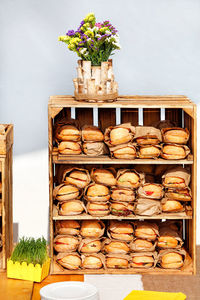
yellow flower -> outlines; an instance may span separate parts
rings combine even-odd
[[[89,37],[94,37],[94,33],[90,30],[86,30],[88,31],[85,31],[85,34]]]
[[[65,43],[69,42],[70,38],[69,37],[65,35],[66,36],[60,36],[58,37],[58,41],[67,42]]]
[[[84,20],[86,22],[90,22],[91,23],[95,21],[95,17],[94,13],[90,13],[88,14],[87,14]]]

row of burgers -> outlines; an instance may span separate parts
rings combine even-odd
[[[117,171],[112,168],[103,169],[101,168],[93,168],[90,172],[86,169],[82,169],[74,167],[65,169],[63,173],[62,183],[55,187],[53,193],[53,199],[57,202],[58,214],[63,216],[76,215],[86,212],[93,216],[99,217],[111,214],[118,216],[125,216],[134,214],[144,216],[152,216],[162,212],[169,213],[175,213],[182,212],[191,207],[187,204],[191,201],[191,192],[189,187],[190,179],[190,174],[188,170],[180,166],[176,166],[166,170],[162,176],[162,183],[156,183],[146,182],[144,173],[140,173],[134,169],[121,169]]]
[[[133,126],[129,123],[122,124],[115,126],[111,126],[106,129],[104,134],[99,127],[89,125],[85,125],[80,131],[77,126],[72,124],[68,124],[58,123],[55,128],[55,139],[58,145],[58,153],[65,155],[77,155],[82,153],[82,150],[86,155],[95,156],[102,155],[110,153],[112,158],[126,159],[145,158],[156,158],[161,157],[165,159],[183,159],[187,157],[190,152],[190,150],[187,144],[190,135],[188,129],[178,127],[164,128],[160,129],[150,126]]]
[[[56,236],[54,240],[55,260],[60,266],[72,270],[77,270],[81,268],[86,269],[90,269],[111,268],[115,269],[138,268],[153,268],[157,266],[167,269],[178,269],[183,266],[187,254],[183,248],[182,231],[182,223],[169,221],[157,224],[143,221],[131,222],[111,220],[107,225],[99,220],[85,220],[80,223],[74,220],[63,220],[55,222],[55,228]]]

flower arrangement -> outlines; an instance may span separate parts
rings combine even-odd
[[[79,57],[83,60],[87,61],[91,61],[91,65],[95,66],[99,66],[103,62],[108,61],[109,57],[113,54],[114,50],[119,50],[120,48],[118,31],[115,28],[109,21],[105,21],[101,23],[97,23],[94,13],[89,13],[80,24],[80,25],[76,31],[70,30],[63,36],[59,36],[58,40],[63,42],[67,44],[69,50],[76,52]]]

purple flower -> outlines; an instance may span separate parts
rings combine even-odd
[[[75,31],[73,30],[69,30],[66,34],[66,35],[71,36],[75,35]]]
[[[80,26],[78,28],[77,32],[81,32],[80,29],[84,24],[85,22],[83,21],[85,20],[81,21]]]

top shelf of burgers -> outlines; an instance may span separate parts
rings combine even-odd
[[[98,127],[91,125],[84,125],[81,129],[78,125],[77,121],[75,120],[69,122],[61,121],[55,124],[54,129],[54,154],[56,150],[60,160],[64,157],[71,156],[77,156],[81,157],[81,161],[88,157],[96,157],[109,158],[109,160],[122,160],[147,159],[151,159],[165,161],[174,161],[178,163],[181,160],[185,160],[192,164],[193,160],[190,149],[187,144],[191,135],[187,128],[175,127],[165,127],[161,129],[150,126],[132,126],[131,123],[126,123],[114,126],[107,127],[104,132]]]

